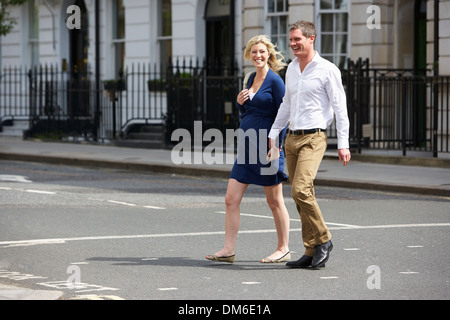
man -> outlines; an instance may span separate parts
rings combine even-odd
[[[331,124],[336,114],[339,159],[345,167],[350,160],[349,141],[349,122],[347,113],[346,98],[342,83],[340,71],[334,64],[319,56],[314,47],[316,32],[315,24],[305,21],[299,21],[290,26],[290,46],[293,51],[295,58],[288,67],[286,74],[286,92],[274,123],[269,134],[270,142],[270,149],[275,148],[275,141],[282,129],[289,123],[289,129],[285,144],[285,152],[288,171],[292,187],[292,194],[301,218],[303,243],[306,249],[304,255],[298,260],[287,263],[287,267],[298,268],[320,268],[325,266],[332,248],[331,235],[323,219],[322,214],[315,198],[313,182],[315,178],[327,146],[326,128]],[[269,158],[273,151],[269,151]]]

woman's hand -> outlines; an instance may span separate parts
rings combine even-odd
[[[244,89],[239,93],[237,97],[237,101],[240,105],[244,105],[245,101],[247,101],[249,98],[249,91],[248,89]]]

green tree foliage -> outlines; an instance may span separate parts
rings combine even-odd
[[[3,36],[9,33],[17,22],[15,19],[10,17],[10,10],[11,6],[14,6],[21,5],[28,1],[29,0],[0,0],[0,36]]]

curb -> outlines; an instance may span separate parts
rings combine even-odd
[[[450,168],[450,159],[444,158],[424,158],[412,157],[390,156],[369,155],[352,153],[352,160],[362,162],[368,163],[387,164],[393,165],[416,166],[426,167],[445,168]]]
[[[201,176],[228,179],[229,173],[229,169],[206,169],[202,167],[175,165],[177,166],[158,164],[135,163],[115,161],[71,158],[56,156],[34,155],[3,153],[0,152],[0,159],[5,160],[10,160],[65,165],[80,167],[105,168],[162,173],[177,174],[195,176]],[[450,189],[444,189],[427,186],[414,186],[398,184],[382,183],[366,181],[362,182],[353,180],[337,180],[322,178],[315,179],[315,184],[324,186],[337,187],[353,188],[369,190],[396,192],[438,196],[446,197],[450,197]],[[330,159],[337,159],[333,156],[326,156]],[[358,156],[356,160],[352,155],[353,160],[360,161]],[[443,163],[449,162],[444,159]]]

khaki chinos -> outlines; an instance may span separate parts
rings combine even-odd
[[[315,256],[314,246],[325,243],[331,239],[331,235],[325,223],[320,209],[315,198],[314,187],[314,181],[327,146],[327,141],[326,132],[321,131],[316,133],[295,135],[288,133],[285,144],[285,151],[287,167],[291,184],[292,196],[296,204],[300,217],[302,225],[302,236],[304,245],[306,249],[305,255],[310,256]]]

